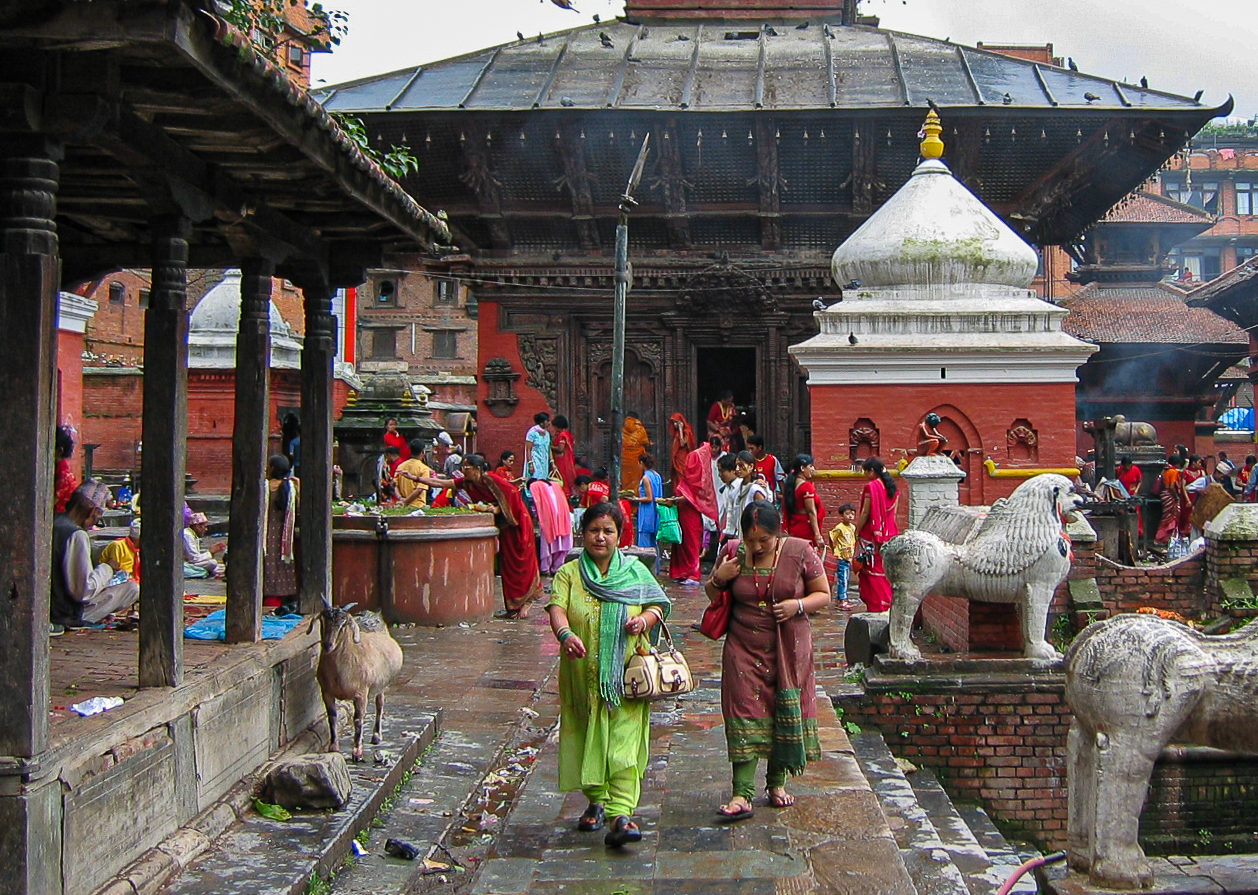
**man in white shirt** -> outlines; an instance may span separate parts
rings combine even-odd
[[[58,626],[79,627],[95,624],[135,603],[139,594],[139,586],[124,574],[118,579],[119,566],[112,562],[92,563],[89,530],[98,522],[109,497],[109,489],[98,481],[89,480],[77,489],[67,501],[66,512],[56,516],[53,523],[50,615],[54,634]]]

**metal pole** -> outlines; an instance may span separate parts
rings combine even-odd
[[[626,300],[630,275],[627,256],[628,248],[628,216],[622,206],[615,237],[615,283],[613,340],[611,364],[611,390],[610,401],[612,433],[609,466],[609,477],[612,499],[616,501],[620,486],[621,434],[624,422],[623,390],[626,314]]]
[[[616,501],[622,485],[620,478],[621,434],[624,422],[623,392],[624,388],[624,359],[626,335],[626,301],[632,276],[631,266],[628,260],[628,215],[637,202],[632,195],[640,180],[648,152],[649,132],[644,138],[637,160],[619,204],[620,211],[615,238],[615,287],[610,406],[611,414],[611,430],[609,468],[609,482],[612,500]]]

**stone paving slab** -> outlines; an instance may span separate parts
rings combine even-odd
[[[1142,895],[1258,895],[1258,855],[1162,859],[1151,859],[1155,877],[1153,887],[1139,890]],[[1048,892],[1052,895],[1116,895],[1120,890],[1091,886],[1085,875],[1072,872],[1061,878],[1048,881]]]
[[[702,686],[679,700],[658,703],[652,718],[652,756],[643,783],[643,794],[637,819],[643,831],[643,842],[618,851],[604,847],[602,833],[578,833],[574,825],[585,804],[580,793],[556,794],[557,749],[551,744],[541,753],[497,841],[489,851],[471,889],[472,895],[538,895],[561,892],[571,895],[678,893],[685,895],[738,891],[738,895],[849,892],[913,895],[913,889],[885,819],[855,761],[850,743],[825,692],[818,692],[823,758],[787,784],[798,800],[794,808],[774,809],[758,796],[755,817],[733,825],[717,825],[715,809],[730,796],[730,772],[720,711],[719,677],[721,644],[707,641],[687,627],[699,614],[698,602],[680,590],[671,628]],[[834,626],[835,620],[823,613],[814,620],[814,626]]]

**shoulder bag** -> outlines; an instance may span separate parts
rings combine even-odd
[[[732,592],[728,586],[720,591],[718,598],[706,607],[701,618],[699,632],[710,639],[718,640],[727,633],[732,610]],[[722,549],[721,554],[731,559],[737,549],[740,541],[731,538]]]
[[[640,647],[629,659],[624,672],[624,694],[627,699],[651,701],[689,693],[695,689],[694,679],[683,655],[674,645],[666,625],[661,621],[661,637],[659,646],[650,648]]]

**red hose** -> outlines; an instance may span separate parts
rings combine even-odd
[[[1009,895],[1015,884],[1028,872],[1038,867],[1064,860],[1068,856],[1064,850],[1046,855],[1039,856],[1022,863],[998,890],[997,895]]]

